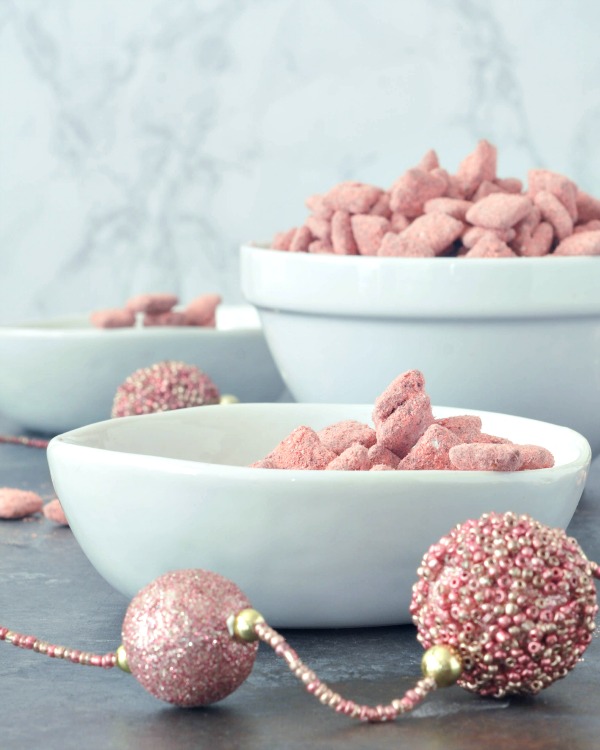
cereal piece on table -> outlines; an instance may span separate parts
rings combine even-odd
[[[317,217],[326,219],[330,219],[333,214],[334,210],[327,202],[326,196],[320,194],[316,194],[308,197],[305,201],[306,207]]]
[[[553,467],[555,462],[554,457],[550,451],[540,446],[526,444],[528,445],[518,445],[523,461],[519,471],[549,468]]]
[[[306,221],[305,224],[309,229],[314,238],[322,240],[328,239],[331,235],[331,223],[329,220],[315,216],[309,216]]]
[[[374,205],[370,208],[369,214],[375,216],[383,216],[384,218],[391,219],[392,213],[390,206],[390,194],[384,191]]]
[[[222,301],[222,297],[214,293],[207,293],[194,299],[185,307],[184,312],[187,321],[187,325],[208,326],[215,327],[215,321],[216,309]]]
[[[576,204],[579,222],[588,222],[595,219],[600,219],[600,200],[580,190],[578,190],[576,198]]]
[[[474,203],[470,201],[444,197],[431,199],[424,204],[424,211],[426,214],[433,213],[443,213],[461,221],[465,220],[466,213]]]
[[[572,235],[561,242],[554,251],[554,255],[561,256],[590,255],[600,255],[600,231],[593,231],[589,232],[583,232]]]
[[[528,172],[529,193],[533,198],[539,193],[544,191],[552,194],[558,199],[569,214],[572,222],[577,221],[578,214],[577,205],[577,195],[578,191],[577,187],[573,181],[563,175],[544,169],[533,169]]]
[[[295,232],[289,247],[289,252],[307,252],[310,243],[313,239],[310,229],[306,226],[300,226]]]
[[[129,299],[126,304],[126,308],[133,312],[156,314],[168,312],[180,301],[176,295],[167,293],[148,293],[137,295]]]
[[[461,444],[460,440],[454,432],[436,423],[430,425],[399,464],[398,469],[403,470],[453,470],[454,468],[449,459],[449,452],[452,447]]]
[[[368,457],[368,449],[363,445],[357,443],[352,445],[331,461],[326,468],[326,470],[368,471],[372,467]]]
[[[100,328],[111,328],[130,327],[135,324],[135,313],[131,310],[117,308],[94,311],[90,315],[90,321],[93,326]]]
[[[344,255],[352,255],[357,254],[358,250],[352,229],[350,214],[347,211],[339,210],[334,213],[331,223],[332,232],[331,239],[334,253]]]
[[[453,432],[459,439],[461,443],[476,442],[480,435],[482,423],[480,417],[473,415],[460,415],[456,416],[436,419],[435,423]]]
[[[498,471],[509,472],[519,470],[523,462],[522,456],[519,447],[511,444],[494,444],[471,443],[463,444],[452,447],[449,452],[450,462],[456,469],[466,471]]]
[[[165,326],[169,326],[204,325],[208,325],[208,322],[201,324],[190,323],[188,318],[185,312],[168,311],[168,312],[156,314],[145,313],[143,320],[143,325],[147,327]],[[213,327],[214,325],[214,315],[213,317]]]
[[[436,213],[434,214],[424,214],[413,221],[408,228],[401,233],[400,237],[405,240],[418,240],[433,250],[436,255],[441,254],[450,247],[455,240],[461,236],[464,226],[462,222],[445,213]]]
[[[554,234],[552,226],[546,222],[541,222],[530,237],[524,241],[520,248],[520,255],[528,257],[540,257],[548,254],[551,248]]]
[[[573,222],[567,210],[560,200],[554,195],[547,191],[543,190],[535,194],[534,199],[535,204],[540,210],[543,219],[552,226],[559,241],[564,239],[573,233]]]
[[[531,210],[533,203],[528,196],[503,193],[497,193],[489,195],[473,205],[467,213],[466,218],[472,224],[490,229],[508,229],[512,227],[525,217]]]
[[[370,185],[354,181],[346,181],[335,186],[326,194],[325,198],[326,204],[330,206],[334,211],[344,211],[350,213],[368,213],[370,209],[377,201],[383,192],[380,188]]]
[[[275,234],[271,243],[271,248],[280,250],[284,251],[288,251],[292,240],[296,231],[295,227],[285,231],[279,232]]]
[[[338,455],[339,455],[352,445],[357,443],[369,448],[376,444],[376,437],[375,430],[367,425],[354,420],[346,420],[328,426],[316,432],[322,444]]]
[[[396,469],[401,459],[395,453],[381,445],[375,444],[369,448],[368,453],[369,459],[373,465],[385,465],[391,469]]]
[[[517,257],[515,252],[505,243],[500,240],[495,234],[488,234],[481,237],[471,249],[465,254],[464,258],[512,258]]]
[[[470,198],[484,180],[493,181],[496,179],[496,173],[497,151],[495,147],[486,140],[480,140],[473,152],[466,157],[459,165],[456,176],[463,193],[463,197]]]
[[[309,244],[308,251],[310,253],[333,253],[333,247],[329,240],[314,240]]]
[[[44,516],[49,520],[59,525],[70,526],[61,504],[57,497],[44,505],[42,511]]]
[[[579,233],[589,231],[595,231],[600,230],[600,219],[594,219],[582,224],[578,224],[578,225],[574,227],[574,233]]]
[[[418,238],[403,237],[403,234],[397,234],[392,232],[388,232],[383,239],[377,255],[381,257],[434,257],[436,252],[424,241]]]
[[[374,464],[369,471],[393,471],[394,469],[395,468],[385,464]]]
[[[506,192],[516,194],[520,194],[523,190],[523,184],[521,180],[517,178],[496,178],[495,182]]]
[[[393,213],[390,220],[390,231],[396,233],[400,233],[410,225],[410,220],[402,214],[398,213]]]
[[[20,519],[34,514],[40,511],[44,505],[41,497],[37,493],[10,487],[0,487],[0,519]]]
[[[351,217],[351,226],[354,239],[361,255],[376,255],[385,234],[389,231],[390,223],[387,219],[381,216],[356,214]]]
[[[439,160],[436,151],[430,148],[424,155],[417,165],[417,168],[424,171],[430,171],[434,169],[439,168]]]
[[[501,186],[494,182],[488,180],[484,180],[479,186],[475,192],[472,197],[472,202],[476,202],[491,194],[498,193],[503,193],[507,192]]]
[[[482,227],[469,227],[464,233],[462,237],[462,242],[464,246],[470,249],[481,239],[484,237],[495,236],[503,242],[508,243],[512,241],[515,238],[516,234],[513,229],[503,230],[496,230],[486,229]]]
[[[316,432],[307,426],[300,426],[294,430],[270,453],[263,459],[272,464],[273,468],[284,469],[317,470],[324,470],[330,462],[338,455],[322,444]]]
[[[402,214],[409,218],[417,217],[422,214],[424,203],[431,199],[442,196],[446,189],[447,183],[443,177],[420,169],[409,169],[393,185],[390,192],[390,206],[393,212]]]

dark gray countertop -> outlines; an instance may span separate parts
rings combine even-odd
[[[0,750],[130,749],[159,750],[253,748],[404,748],[431,750],[498,748],[588,750],[600,746],[600,641],[595,638],[578,667],[567,678],[536,697],[495,701],[478,698],[456,687],[436,693],[412,714],[390,725],[365,725],[334,715],[305,693],[280,662],[265,646],[261,647],[255,668],[247,683],[222,703],[207,709],[186,710],[169,707],[146,694],[133,678],[117,670],[108,671],[73,665],[0,643]],[[70,531],[38,517],[27,521],[0,522],[0,624],[60,644],[103,653],[119,645],[120,625],[128,601],[100,578],[81,551]],[[288,641],[321,677],[347,697],[363,702],[380,703],[402,694],[418,677],[421,652],[412,626],[326,631],[286,631]],[[0,485],[36,490],[47,500],[53,495],[44,451],[0,444]],[[586,491],[569,529],[592,559],[600,560],[600,463],[598,459],[593,464]],[[0,433],[6,433],[12,426],[0,422]]]

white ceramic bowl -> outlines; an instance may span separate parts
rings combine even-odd
[[[222,393],[232,393],[244,402],[278,400],[285,388],[268,348],[255,311],[249,306],[220,306],[217,310],[217,328],[177,327],[147,327],[100,329],[92,327],[85,316],[64,318],[13,326],[0,326],[0,412],[26,428],[54,434],[108,418],[117,387],[135,370],[163,360],[180,360],[199,367],[211,377]]]
[[[371,406],[288,404],[242,404],[230,406],[211,406],[102,422],[57,437],[49,443],[48,456],[53,482],[77,540],[95,567],[111,584],[128,596],[167,570],[195,567],[216,571],[235,581],[274,626],[304,627],[363,626],[407,622],[410,593],[417,567],[426,549],[455,524],[488,511],[528,513],[549,525],[566,527],[584,490],[591,454],[586,439],[569,429],[516,417],[480,412],[485,431],[523,443],[539,443],[555,453],[555,468],[514,473],[429,471],[349,472],[251,469],[247,465],[268,453],[284,437],[301,423],[317,429],[346,418],[370,422]],[[465,410],[433,407],[435,416],[461,415]]]
[[[297,402],[372,402],[391,380],[404,370],[419,369],[424,373],[433,403],[459,403],[471,408],[515,414],[566,425],[586,435],[596,453],[600,448],[600,257],[489,259],[436,258],[424,259],[321,255],[285,252],[244,245],[241,251],[241,286],[246,299],[257,307],[269,346],[286,383]]]

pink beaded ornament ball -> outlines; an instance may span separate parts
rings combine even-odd
[[[411,613],[418,630],[418,638],[425,648],[438,644],[450,645],[459,652],[463,663],[463,672],[457,684],[479,694],[499,697],[514,693],[534,694],[566,675],[576,664],[592,638],[597,605],[591,564],[576,541],[559,529],[552,529],[526,516],[490,513],[460,525],[428,550],[418,570],[419,579],[413,588]]]
[[[217,386],[202,370],[195,366],[176,361],[164,361],[138,370],[131,374],[117,390],[112,407],[111,417],[118,417],[138,415],[218,403],[220,395]]]
[[[145,689],[159,699],[185,707],[206,705],[223,699],[243,683],[250,673],[254,663],[259,642],[240,642],[231,636],[227,623],[230,616],[250,607],[248,600],[235,584],[218,574],[201,570],[180,570],[162,575],[139,592],[129,605],[122,627],[122,640],[130,671]]]

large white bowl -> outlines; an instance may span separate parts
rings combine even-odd
[[[251,469],[246,466],[266,454],[300,423],[317,429],[346,418],[370,422],[371,406],[288,404],[243,404],[231,406],[211,406],[102,422],[56,437],[49,443],[48,456],[53,482],[77,540],[97,570],[119,590],[129,596],[158,575],[168,570],[199,567],[216,571],[235,581],[274,626],[312,627],[384,625],[409,621],[408,607],[416,570],[426,549],[455,524],[488,511],[528,513],[551,526],[567,526],[584,488],[591,455],[586,439],[569,429],[506,415],[481,413],[484,430],[519,442],[542,444],[555,454],[555,468],[511,473],[435,471],[348,472]],[[434,408],[436,417],[465,413],[464,409]]]
[[[430,258],[424,259],[321,255],[285,252],[244,245],[241,250],[241,286],[246,299],[257,307],[269,346],[286,383],[297,402],[371,402],[398,373],[417,368],[424,373],[433,403],[459,403],[472,408],[517,414],[568,426],[586,435],[595,452],[600,449],[600,257],[492,259]]]
[[[242,401],[263,401],[278,400],[285,388],[268,348],[255,311],[249,306],[220,306],[217,311],[217,328],[179,327],[144,327],[109,329],[94,328],[85,316],[63,318],[14,326],[0,326],[0,411],[26,428],[54,434],[109,418],[116,388],[134,371],[163,360],[180,360],[199,367],[211,377],[222,393],[232,393]]]

